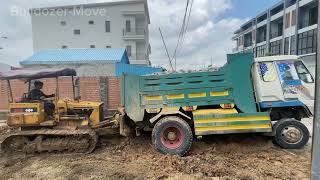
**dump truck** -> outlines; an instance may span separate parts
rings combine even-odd
[[[152,142],[158,151],[165,154],[184,155],[189,151],[194,137],[199,137],[207,135],[249,133],[259,133],[273,137],[275,143],[283,148],[294,149],[301,148],[309,141],[309,132],[305,125],[301,123],[301,119],[311,117],[313,113],[314,99],[314,79],[302,60],[297,56],[273,56],[254,59],[253,54],[249,53],[228,55],[226,64],[216,71],[162,74],[144,76],[124,75],[122,90],[123,103],[126,115],[136,126],[137,135],[141,130],[152,131]]]
[[[43,112],[43,102],[15,102],[11,97],[9,105],[8,125],[20,128],[18,132],[10,133],[0,141],[2,151],[44,152],[42,151],[92,152],[100,136],[114,132],[123,136],[128,136],[133,131],[137,136],[143,131],[151,132],[151,138],[155,147],[160,153],[183,156],[190,150],[194,138],[200,138],[207,135],[250,133],[258,133],[273,137],[273,142],[283,148],[292,149],[302,148],[309,141],[309,131],[301,120],[312,116],[314,103],[314,79],[302,60],[297,56],[273,56],[254,59],[252,52],[227,55],[227,64],[215,71],[162,73],[140,76],[125,73],[122,78],[121,105],[113,117],[104,118],[103,102],[84,102],[76,98],[69,100],[55,98],[56,111],[54,120],[47,120]],[[14,73],[2,75],[2,79],[8,80],[22,78],[27,82],[44,77],[75,76],[75,73],[62,70],[48,72],[39,70],[39,72],[15,76]]]

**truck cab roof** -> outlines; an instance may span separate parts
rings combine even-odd
[[[281,55],[277,56],[270,56],[255,58],[255,60],[253,61],[258,62],[274,61],[292,60],[298,60],[300,59],[299,56],[293,55]]]

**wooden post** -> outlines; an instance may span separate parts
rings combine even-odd
[[[9,93],[8,99],[9,103],[13,103],[13,97],[11,85],[10,80],[7,80],[8,87]]]
[[[74,76],[72,76],[72,81],[73,95],[73,100],[77,99],[76,98],[75,93],[75,89]]]

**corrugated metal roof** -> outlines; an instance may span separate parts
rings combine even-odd
[[[158,68],[143,66],[127,64],[117,63],[116,66],[116,76],[120,76],[124,74],[124,73],[128,73],[138,75],[143,75],[150,74],[158,72],[162,72],[163,70],[162,68]]]
[[[101,49],[92,48],[88,49],[47,49],[39,51],[29,58],[20,62],[21,65],[45,65],[68,64],[74,64],[107,63],[114,63],[118,62],[127,63],[129,62],[126,52],[125,48],[109,48]]]

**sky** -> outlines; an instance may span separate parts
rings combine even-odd
[[[280,0],[194,0],[188,28],[182,48],[177,52],[177,69],[200,69],[206,67],[212,63],[219,66],[225,63],[227,53],[231,53],[236,44],[231,40],[234,31],[239,28],[241,24],[278,2]],[[69,4],[75,4],[110,1],[110,0],[67,0],[67,4],[65,0],[12,0],[8,1],[3,1],[0,10],[0,37],[5,36],[7,39],[0,38],[0,62],[6,63],[14,66],[18,66],[19,62],[27,58],[33,54],[32,41],[31,19],[29,15],[21,16],[11,16],[11,8],[17,6],[26,9],[32,7],[36,7],[51,6]],[[150,59],[153,66],[162,66],[168,68],[169,64],[167,57],[158,28],[161,27],[171,58],[173,56],[182,22],[186,0],[148,0],[151,22],[150,27],[150,41],[152,52]]]

